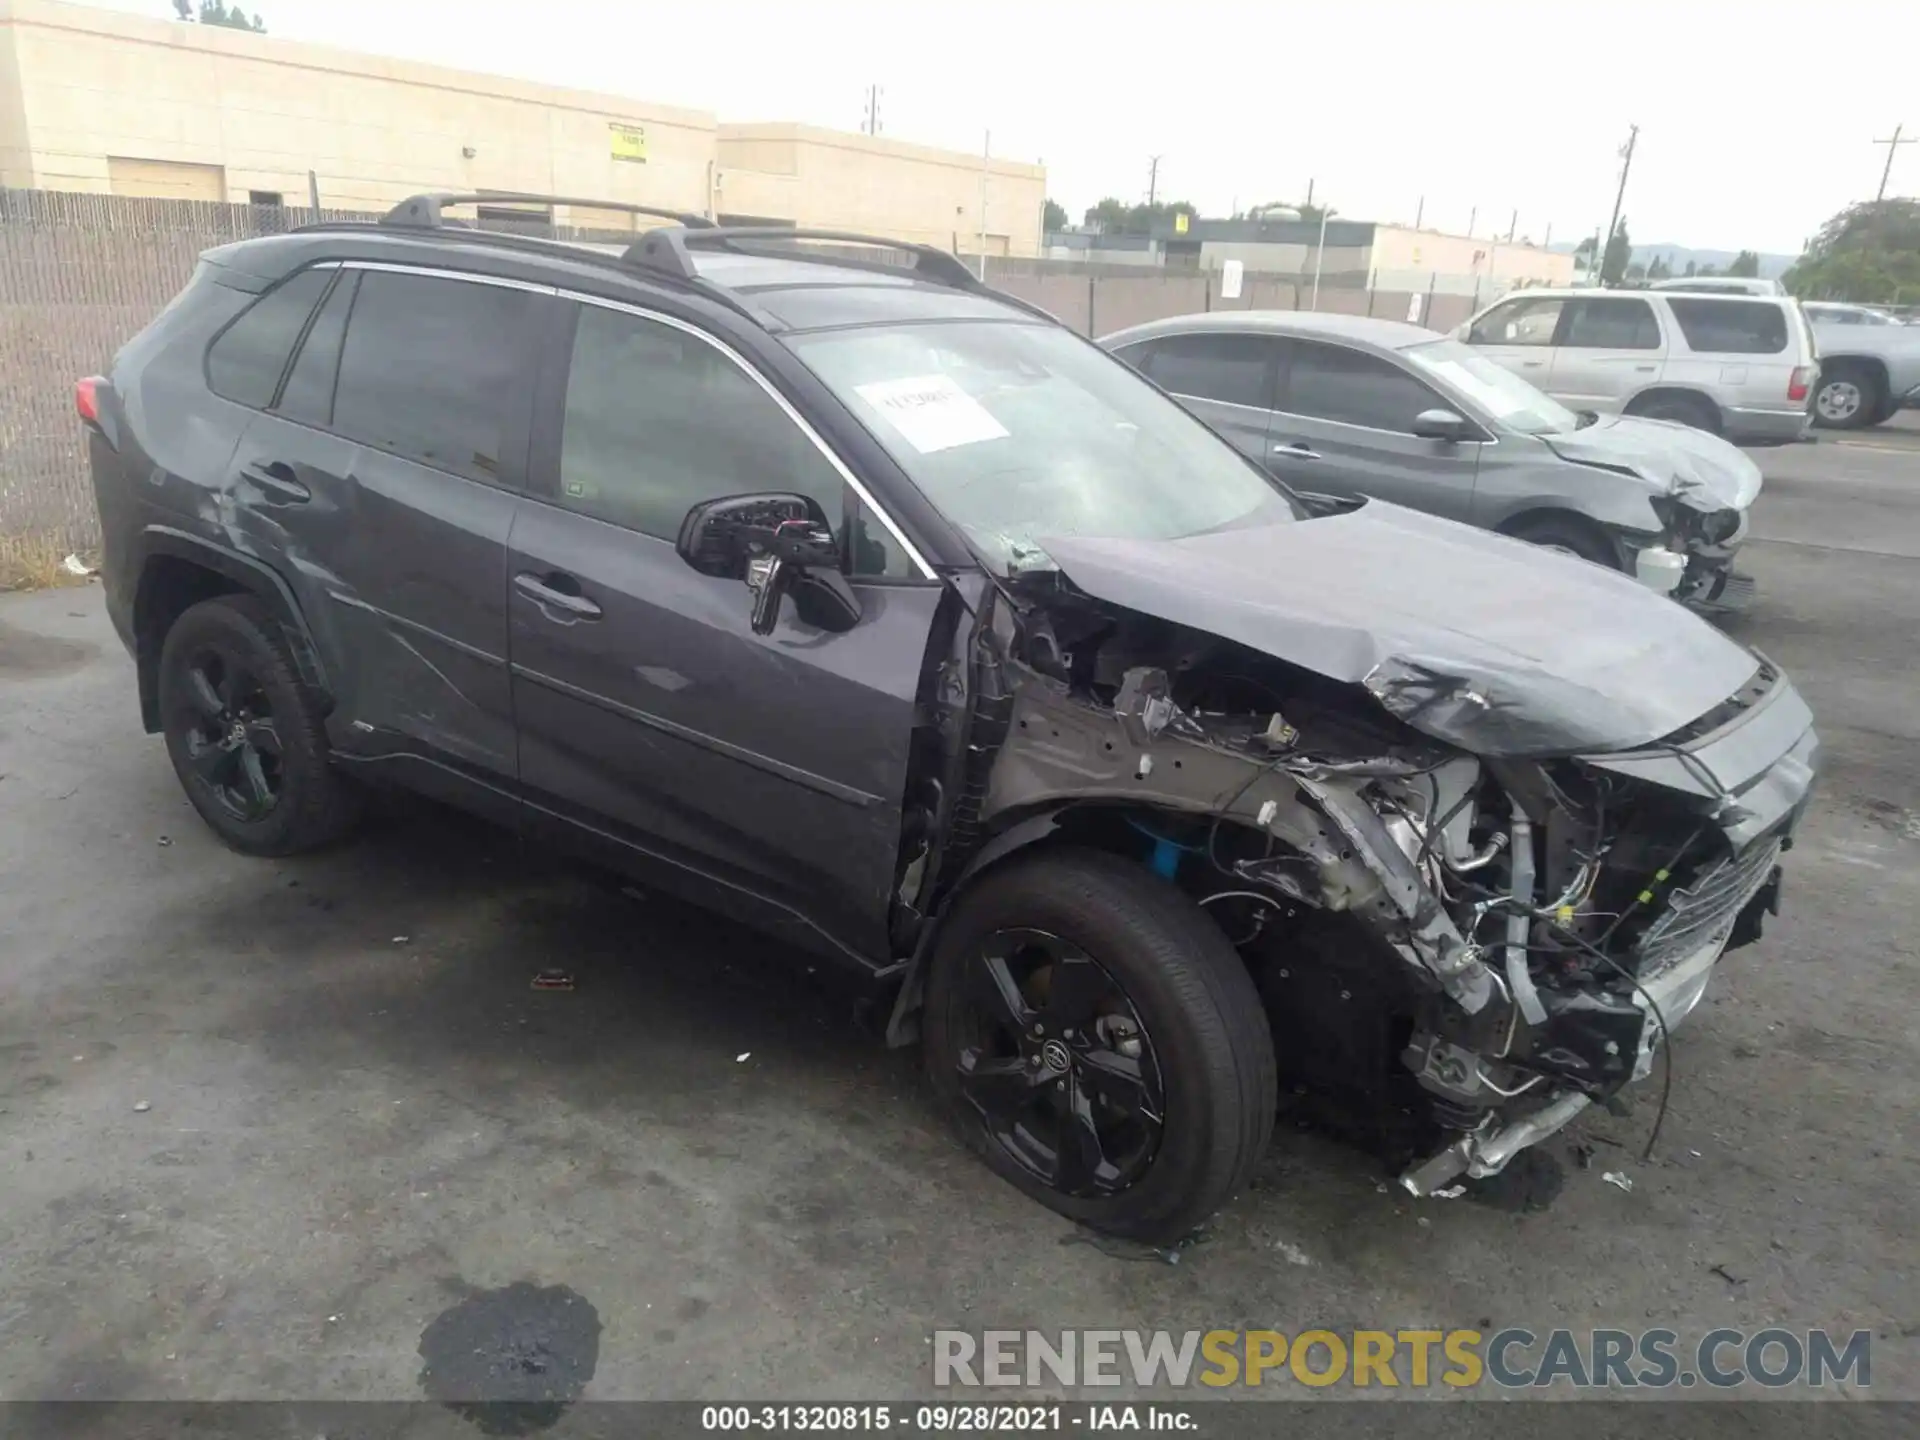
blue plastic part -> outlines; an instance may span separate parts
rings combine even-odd
[[[1170,880],[1175,879],[1184,847],[1166,838],[1155,837],[1150,863],[1156,873]]]

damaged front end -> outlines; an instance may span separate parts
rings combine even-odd
[[[1415,1195],[1501,1170],[1513,1156],[1648,1072],[1663,1035],[1695,1006],[1722,951],[1757,937],[1761,917],[1777,903],[1780,865],[1812,780],[1818,750],[1804,702],[1764,661],[1744,688],[1686,727],[1641,748],[1579,751],[1593,739],[1572,725],[1567,753],[1547,754],[1551,727],[1508,706],[1496,683],[1425,660],[1380,660],[1357,683],[1089,595],[1052,570],[1021,577],[975,643],[976,725],[942,874],[1042,835],[1131,853],[1205,906],[1239,950],[1269,1008],[1284,1085],[1315,1095],[1318,1108],[1410,1161],[1400,1178]]]

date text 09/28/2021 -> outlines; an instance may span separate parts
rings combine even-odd
[[[1194,1432],[1200,1427],[1188,1407],[1159,1404],[937,1404],[903,1405],[854,1403],[838,1404],[720,1405],[702,1407],[701,1428],[708,1431],[899,1431],[909,1433],[968,1433],[1001,1434],[1074,1430],[1137,1430]]]

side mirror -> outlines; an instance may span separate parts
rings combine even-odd
[[[765,493],[721,498],[696,504],[689,510],[677,538],[676,551],[693,568],[706,575],[743,580],[754,597],[750,621],[755,634],[767,635],[776,627],[782,602],[790,593],[803,621],[835,633],[851,629],[861,616],[861,606],[841,570],[841,555],[823,511],[816,502],[795,493]]]
[[[1458,442],[1470,434],[1470,424],[1461,416],[1453,411],[1436,408],[1420,412],[1412,421],[1412,432],[1416,437],[1451,442]]]

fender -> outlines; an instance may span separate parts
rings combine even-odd
[[[266,603],[281,621],[302,680],[322,698],[323,712],[331,710],[333,698],[313,635],[297,600],[284,578],[261,560],[187,532],[165,525],[148,525],[138,536],[136,573],[141,577],[134,601],[135,654],[142,719],[149,734],[159,730],[157,687],[158,644],[147,645],[140,631],[140,611],[152,560],[162,556],[178,559],[222,576],[234,586]]]
[[[1058,816],[1069,806],[1062,805],[1024,819],[997,834],[973,856],[953,885],[948,887],[931,922],[923,926],[911,957],[896,968],[905,971],[886,1027],[885,1042],[889,1048],[902,1048],[918,1038],[917,1014],[924,1001],[924,966],[955,900],[966,891],[973,879],[1005,858],[1051,836],[1058,827]]]

